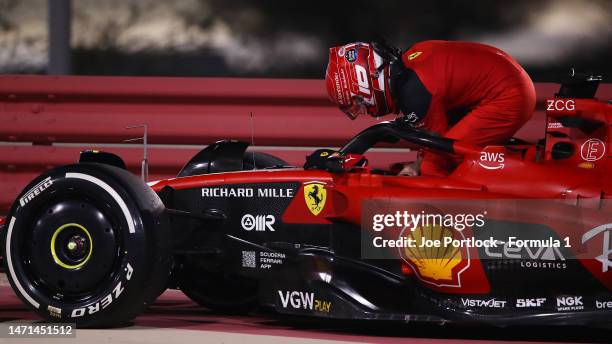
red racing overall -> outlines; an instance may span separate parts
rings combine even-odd
[[[535,107],[535,93],[534,86],[530,78],[520,65],[506,53],[496,48],[477,43],[442,41],[424,41],[414,45],[402,55],[402,65],[396,63],[392,66],[390,84],[395,106],[411,119],[416,127],[423,128],[453,139],[462,140],[482,146],[504,144],[530,119]],[[432,152],[424,152],[420,174],[441,176],[448,175],[461,159]]]

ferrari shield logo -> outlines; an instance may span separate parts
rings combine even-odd
[[[312,214],[316,216],[324,209],[326,202],[327,195],[326,194],[325,183],[317,182],[304,183],[304,194],[305,202],[308,208]]]

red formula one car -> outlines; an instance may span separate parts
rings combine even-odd
[[[3,254],[11,286],[24,303],[45,319],[75,322],[80,326],[114,326],[134,318],[166,288],[179,288],[203,306],[222,311],[245,311],[254,306],[267,307],[281,313],[343,319],[450,322],[479,322],[499,325],[522,324],[609,324],[612,311],[612,221],[610,163],[612,105],[593,98],[598,82],[590,77],[565,83],[556,97],[547,101],[546,137],[536,145],[512,142],[505,146],[476,147],[411,128],[403,118],[377,124],[360,133],[338,151],[318,150],[308,157],[304,168],[290,167],[273,156],[245,152],[248,144],[223,140],[207,147],[189,161],[176,178],[146,184],[126,170],[122,159],[110,153],[84,151],[78,164],[55,168],[32,181],[15,201],[1,231]],[[463,161],[449,177],[401,177],[368,167],[364,153],[378,142],[396,142],[402,140],[420,148],[463,156]]]

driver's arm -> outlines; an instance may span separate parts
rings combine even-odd
[[[412,69],[406,68],[398,77],[395,91],[397,96],[398,106],[407,119],[414,127],[426,129],[443,135],[447,129],[448,123],[445,109],[441,101],[435,97],[431,93]],[[445,174],[444,157],[438,153],[428,152],[422,152],[416,162],[405,165],[398,175],[411,176],[416,176],[420,174],[423,157],[426,154],[425,165],[427,174],[440,175]]]

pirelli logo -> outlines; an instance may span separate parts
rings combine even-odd
[[[47,189],[49,187],[53,184],[51,177],[47,177],[32,188],[22,197],[20,199],[20,204],[22,207],[24,206]]]

